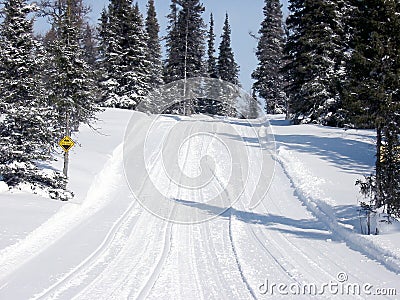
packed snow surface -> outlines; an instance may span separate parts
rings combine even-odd
[[[374,132],[347,130],[309,125],[291,126],[281,117],[271,117],[270,123],[263,119],[251,121],[205,117],[149,116],[139,113],[109,109],[99,115],[98,131],[84,126],[73,138],[79,143],[71,150],[69,187],[76,195],[70,202],[59,202],[23,192],[8,191],[0,181],[0,299],[255,299],[278,298],[323,299],[398,299],[400,291],[400,232],[398,224],[378,225],[382,234],[375,236],[361,235],[364,219],[358,215],[360,197],[354,181],[372,172],[374,163]],[[267,128],[269,138],[273,132],[276,141],[260,142],[261,128]],[[214,193],[220,195],[218,205],[208,203],[206,198]],[[257,194],[257,185],[269,188],[266,194]],[[260,167],[261,154],[267,163],[267,168]],[[197,189],[186,189],[188,184],[199,184]],[[62,161],[58,161],[52,166],[60,169]],[[128,135],[130,144],[123,143]],[[254,191],[259,201],[254,201]]]

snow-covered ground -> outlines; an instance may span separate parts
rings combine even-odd
[[[310,125],[290,126],[280,117],[273,117],[270,125],[255,121],[250,125],[243,120],[215,119],[208,117],[182,118],[169,116],[151,117],[138,113],[109,109],[99,115],[98,132],[84,126],[75,138],[80,144],[71,151],[69,188],[75,192],[75,198],[67,204],[21,192],[0,191],[0,299],[265,299],[273,296],[277,298],[322,299],[398,299],[400,291],[400,230],[397,224],[386,228],[381,224],[381,236],[360,235],[360,219],[357,212],[359,196],[355,181],[372,171],[374,162],[373,132],[337,129]],[[276,140],[276,155],[271,156],[266,145],[259,145],[257,137],[263,127],[273,132]],[[251,197],[252,193],[264,190],[264,185],[270,189],[259,205]],[[123,143],[127,126],[135,133],[127,132],[128,145]],[[221,195],[213,202],[206,201],[212,195]],[[189,190],[188,185],[199,187]]]

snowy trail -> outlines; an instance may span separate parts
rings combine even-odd
[[[290,298],[295,296],[280,294],[274,284],[297,285],[314,284],[319,287],[337,279],[338,273],[348,277],[345,283],[370,284],[375,288],[397,288],[400,292],[399,275],[366,256],[364,252],[349,248],[342,237],[332,232],[330,225],[305,204],[291,178],[281,164],[275,164],[275,175],[266,198],[251,210],[251,187],[257,185],[256,176],[248,177],[248,170],[262,170],[258,165],[259,146],[255,129],[243,123],[205,117],[191,118],[149,117],[138,114],[137,137],[128,150],[132,157],[142,155],[146,138],[150,138],[147,153],[148,165],[136,165],[137,170],[147,170],[147,174],[137,172],[135,179],[138,195],[133,196],[124,176],[123,153],[121,145],[114,149],[113,154],[98,174],[81,205],[69,204],[20,242],[0,251],[0,299],[222,299],[243,299]],[[189,223],[170,222],[158,217],[134,199],[139,196],[159,204],[170,203],[167,217],[186,217],[179,215],[193,210],[197,218],[210,217],[209,221]],[[334,295],[327,292],[320,295],[307,293],[297,296],[301,299],[364,299],[365,295]],[[216,205],[207,203],[207,196],[221,192],[221,206],[239,196],[230,209],[224,210]],[[194,137],[179,149],[179,167],[170,170],[170,180],[166,180],[162,169],[174,166],[177,154],[176,141],[185,141],[188,136]],[[201,187],[212,172],[214,180],[206,192],[183,188],[188,182]],[[218,141],[219,136],[235,161],[230,161]],[[225,175],[230,170],[234,171],[231,184],[227,186]],[[146,135],[145,129],[152,123],[155,135]],[[156,183],[163,189],[163,196],[155,188]],[[254,122],[253,126],[258,129],[261,124]],[[380,295],[379,299],[395,299]],[[235,164],[231,170],[225,166]],[[250,160],[242,153],[248,153]],[[261,174],[265,179],[269,174]]]
[[[230,238],[230,218],[217,218],[208,222],[197,224],[175,224],[174,242],[169,258],[161,275],[148,299],[158,299],[162,298],[175,299],[252,299],[246,285],[240,281],[241,275],[235,257]],[[218,132],[222,124],[213,121],[211,125],[198,123],[204,132]],[[212,141],[205,141],[204,144],[196,145],[201,153],[213,148]],[[198,192],[192,200],[193,204],[203,203],[203,194]]]
[[[349,283],[356,283],[361,285],[367,283],[379,288],[381,281],[385,287],[399,288],[398,276],[376,262],[371,260],[365,256],[363,251],[359,252],[349,248],[341,238],[330,231],[330,223],[324,223],[325,219],[319,219],[311,215],[314,211],[305,206],[302,198],[297,197],[297,192],[282,166],[277,164],[273,183],[266,199],[249,216],[247,211],[241,211],[237,213],[242,222],[236,222],[243,231],[249,231],[253,234],[242,234],[241,237],[253,236],[259,241],[258,245],[263,247],[269,256],[262,258],[271,260],[266,264],[269,270],[274,266],[279,266],[283,273],[273,269],[268,272],[268,279],[276,283],[296,284],[307,283],[318,283],[323,284],[337,279],[337,274],[346,274]],[[254,272],[257,268],[256,264],[260,265],[258,261],[244,269],[249,279],[258,277]],[[256,245],[257,243],[243,241],[243,256],[248,250],[248,244]],[[332,294],[318,295],[317,298],[325,297],[331,298]],[[349,296],[345,295],[340,298],[355,299],[356,295]],[[282,277],[278,279],[276,278],[281,273]],[[252,262],[248,258],[245,263]],[[363,299],[366,295],[357,297]],[[254,280],[253,285],[258,284]],[[256,219],[249,222],[252,218]]]

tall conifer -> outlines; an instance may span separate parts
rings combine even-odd
[[[220,79],[227,81],[233,84],[239,84],[239,78],[238,80],[239,72],[239,67],[234,58],[234,54],[231,45],[231,28],[229,22],[229,17],[227,13],[226,15],[223,30],[221,37],[221,42],[219,48],[219,53],[217,66],[218,68],[218,75]]]
[[[258,68],[252,73],[252,78],[256,80],[253,86],[254,91],[258,93],[260,97],[264,99],[266,103],[266,111],[273,114],[280,113],[284,113],[286,108],[286,95],[284,91],[284,80],[281,70],[283,63],[284,32],[282,25],[282,15],[281,6],[279,0],[266,0],[264,10],[264,18],[259,31],[260,35],[256,54],[259,61]]]
[[[153,87],[157,87],[163,83],[162,72],[161,48],[159,36],[160,27],[157,18],[154,2],[154,0],[149,0],[147,6],[147,15],[145,25],[147,36],[147,45],[148,59],[150,63],[150,83]]]

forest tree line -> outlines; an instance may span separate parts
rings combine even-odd
[[[206,9],[200,0],[171,0],[166,37],[161,37],[154,0],[148,0],[145,15],[140,12],[138,4],[131,0],[111,0],[100,16],[97,27],[89,25],[87,18],[89,10],[82,0],[42,0],[40,5],[31,5],[27,0],[6,0],[3,7],[0,35],[0,146],[2,150],[0,157],[0,173],[4,181],[11,186],[27,181],[48,186],[57,191],[65,186],[66,178],[41,172],[35,162],[49,159],[53,149],[60,137],[71,134],[82,123],[90,124],[101,106],[135,109],[151,90],[161,85],[181,79],[201,76],[220,79],[239,85],[239,69],[231,45],[231,28],[227,14],[217,56],[213,15],[206,26],[203,15]],[[377,148],[376,173],[360,184],[364,192],[372,193],[375,206],[386,205],[389,213],[400,214],[400,144],[399,140],[400,32],[400,3],[395,0],[351,0],[323,1],[289,0],[289,17],[283,21],[282,7],[278,0],[265,0],[264,16],[259,33],[254,36],[258,42],[256,53],[259,63],[251,76],[254,80],[253,94],[266,102],[266,113],[284,113],[295,123],[317,123],[325,125],[354,128],[374,128],[377,132]],[[48,18],[51,28],[42,38],[33,33],[32,13]],[[165,40],[165,57],[162,56],[161,38]]]

